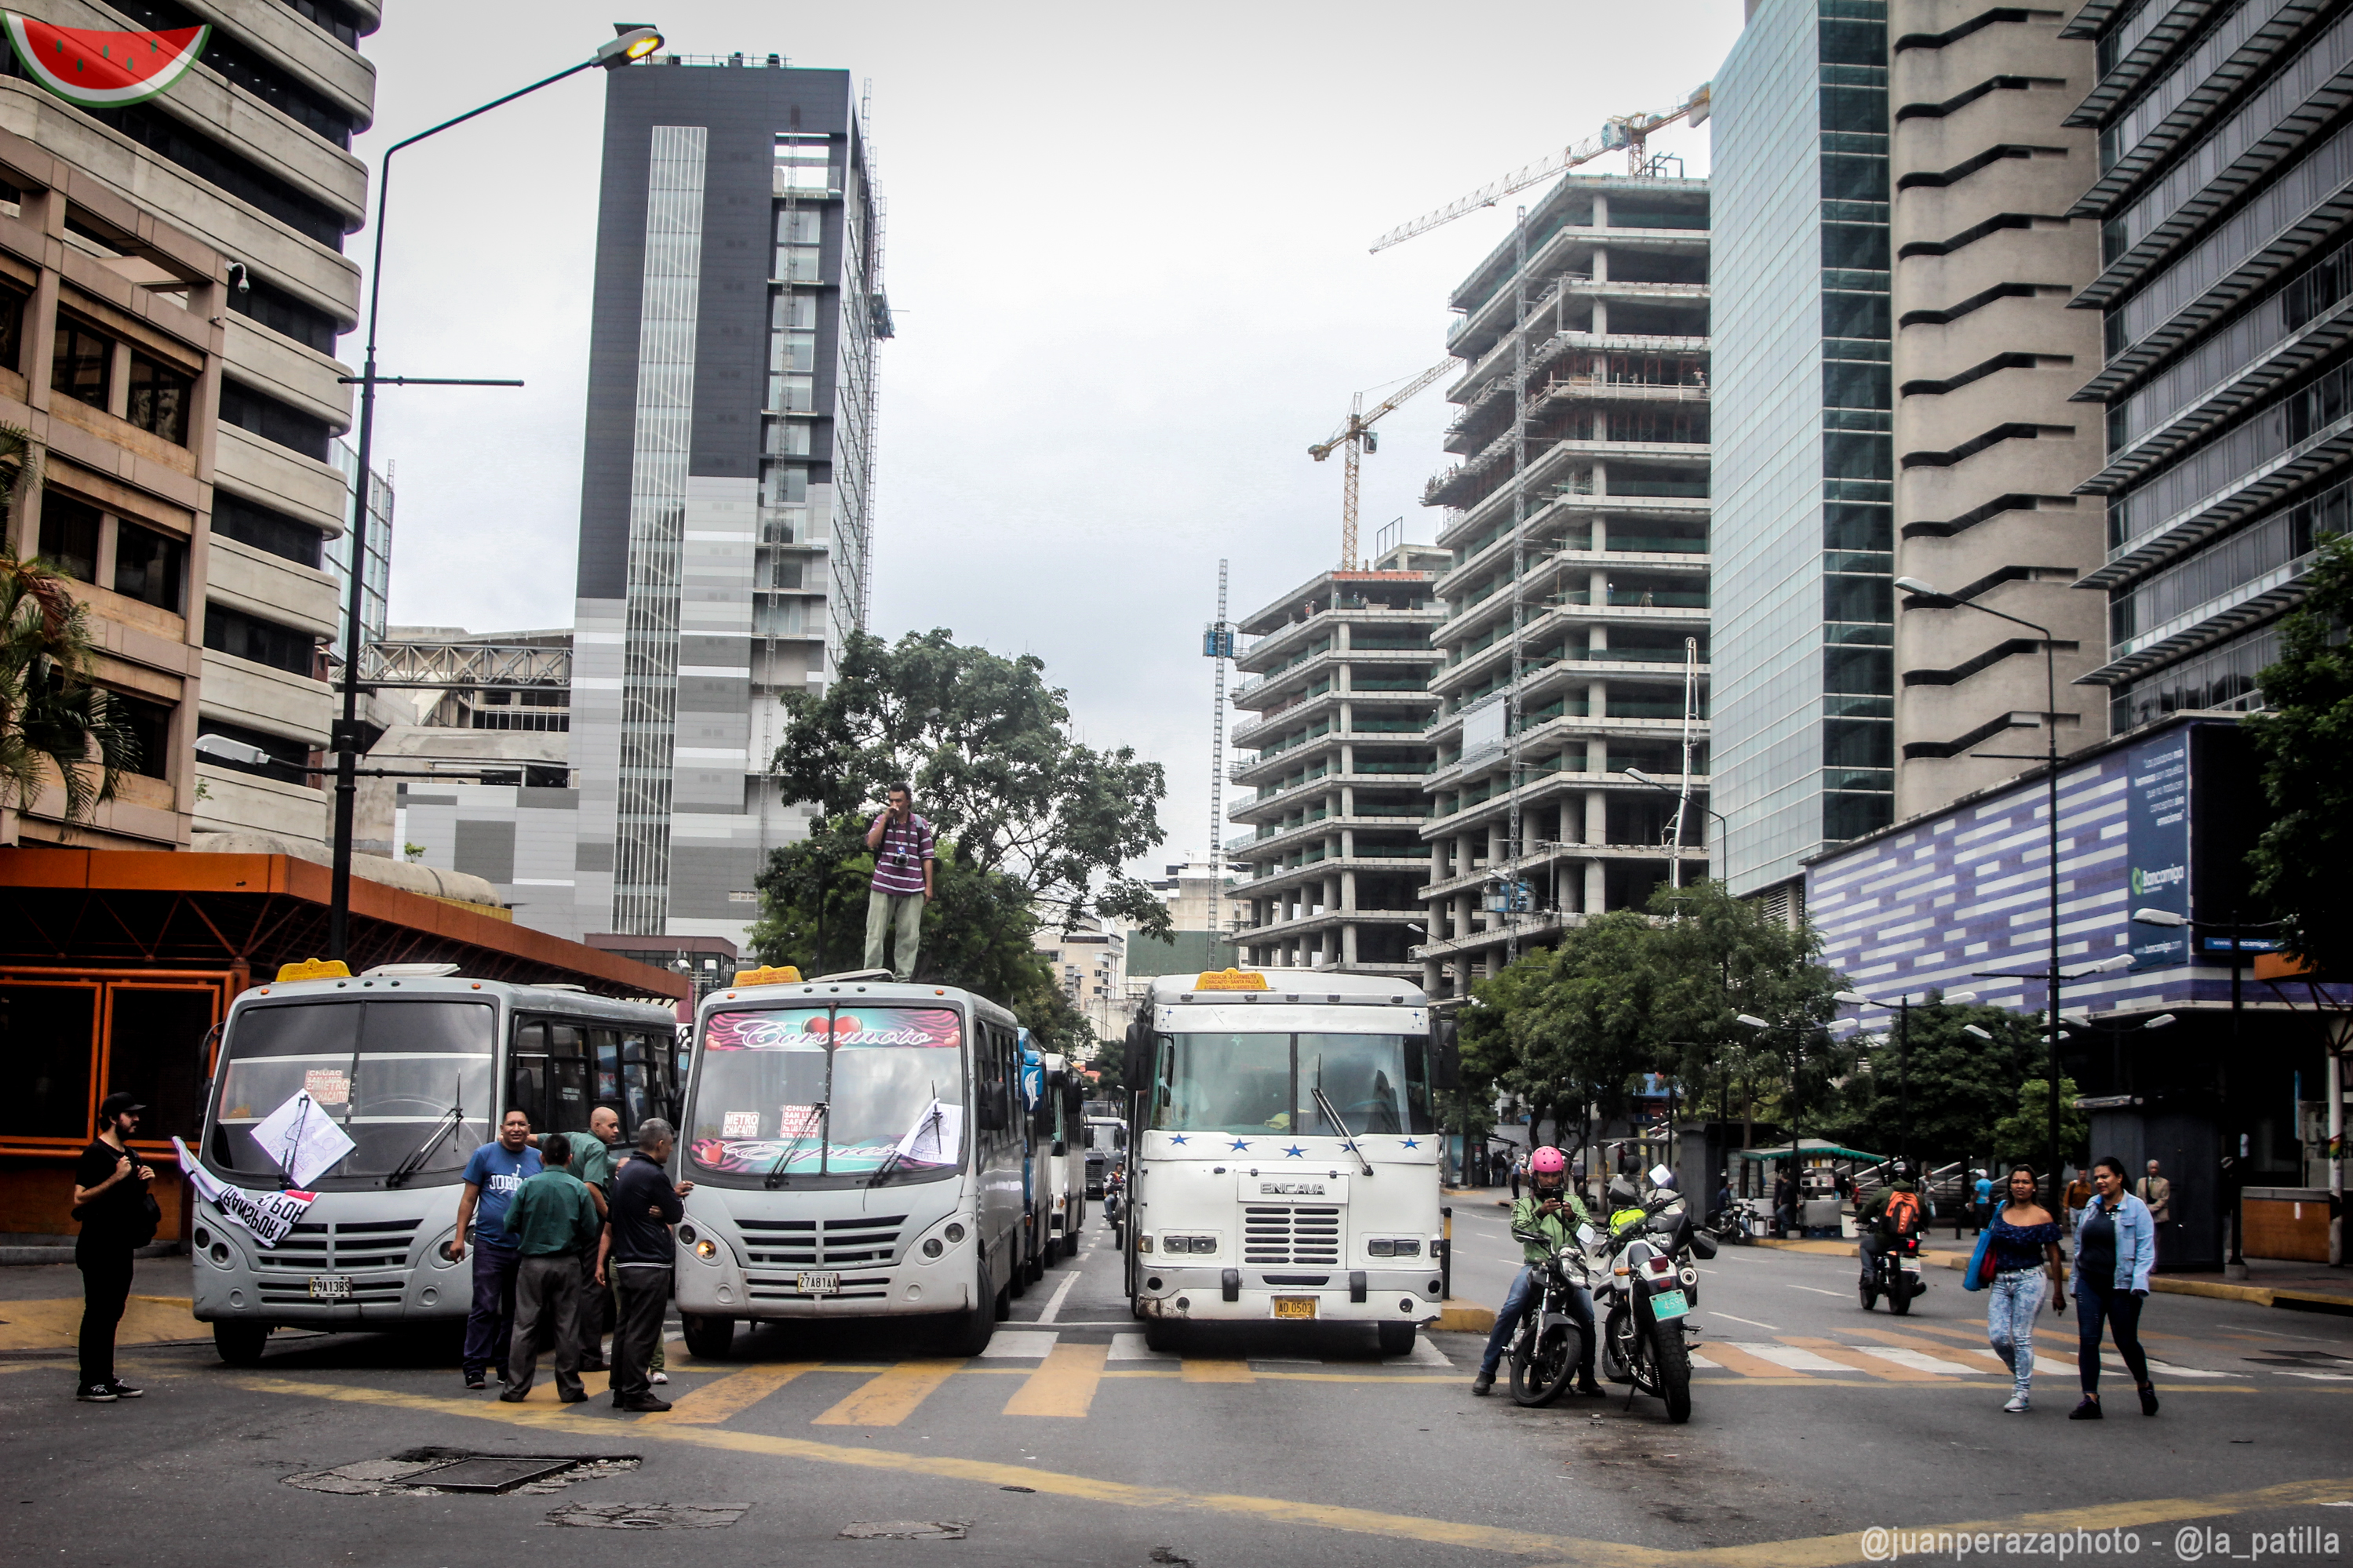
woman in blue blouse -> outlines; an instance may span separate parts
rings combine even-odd
[[[2149,1292],[2149,1276],[2155,1258],[2155,1226],[2147,1204],[2127,1191],[2121,1160],[2110,1155],[2094,1163],[2095,1194],[2075,1220],[2074,1292],[2078,1300],[2079,1347],[2078,1364],[2083,1397],[2070,1419],[2098,1419],[2104,1416],[2098,1395],[2103,1320],[2112,1326],[2115,1344],[2136,1382],[2144,1415],[2156,1415],[2159,1404],[2137,1333],[2141,1307]]]
[[[2013,1373],[2013,1393],[2004,1410],[2014,1414],[2028,1411],[2033,1363],[2033,1326],[2049,1281],[2049,1297],[2055,1311],[2064,1315],[2063,1277],[2059,1225],[2035,1200],[2036,1180],[2030,1166],[2013,1165],[2007,1181],[2007,1201],[1990,1221],[1988,1247],[1997,1271],[1989,1288],[1989,1337],[1990,1345]]]

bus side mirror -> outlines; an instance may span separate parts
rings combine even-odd
[[[1435,1058],[1431,1066],[1434,1088],[1442,1092],[1457,1091],[1461,1088],[1461,1055],[1457,1023],[1451,1017],[1433,1018],[1431,1041]]]

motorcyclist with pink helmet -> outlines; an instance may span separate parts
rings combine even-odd
[[[1523,1319],[1540,1296],[1542,1277],[1539,1271],[1552,1253],[1573,1237],[1577,1226],[1589,1220],[1589,1214],[1567,1184],[1567,1157],[1556,1146],[1536,1148],[1527,1159],[1530,1191],[1513,1205],[1512,1230],[1545,1238],[1524,1244],[1524,1264],[1505,1295],[1472,1389],[1475,1395],[1490,1394],[1502,1359]],[[1583,1342],[1577,1389],[1582,1394],[1598,1395],[1603,1393],[1594,1375],[1596,1342],[1591,1297],[1581,1289],[1575,1294]]]

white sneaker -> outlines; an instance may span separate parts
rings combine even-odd
[[[649,1380],[650,1384],[666,1384],[670,1381],[665,1372],[659,1371],[650,1373]]]
[[[2009,1413],[2025,1413],[2029,1411],[2030,1405],[2028,1395],[2024,1394],[2015,1394],[2004,1406],[2004,1410]]]

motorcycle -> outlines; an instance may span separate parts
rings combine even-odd
[[[1590,1266],[1583,1242],[1572,1239],[1560,1244],[1544,1264],[1538,1299],[1523,1318],[1507,1352],[1512,1398],[1523,1407],[1537,1407],[1552,1403],[1569,1386],[1584,1359],[1586,1330],[1577,1314],[1575,1292],[1590,1286]],[[1546,1237],[1515,1228],[1514,1237],[1526,1245],[1548,1246]]]
[[[1600,1321],[1600,1361],[1609,1380],[1664,1400],[1670,1423],[1686,1423],[1691,1415],[1689,1337],[1698,1331],[1687,1318],[1698,1297],[1698,1273],[1689,1258],[1713,1258],[1718,1250],[1715,1237],[1696,1226],[1679,1194],[1663,1190],[1643,1201],[1629,1179],[1620,1175],[1609,1184],[1610,1229],[1592,1245],[1609,1266],[1606,1273],[1596,1271],[1596,1312]],[[1663,1183],[1663,1167],[1652,1178]]]
[[[1114,1246],[1124,1245],[1124,1173],[1115,1170],[1106,1178],[1103,1196],[1105,1218],[1112,1230]]]
[[[1914,1299],[1926,1293],[1927,1286],[1922,1276],[1921,1238],[1915,1232],[1885,1241],[1877,1255],[1873,1268],[1859,1280],[1859,1295],[1863,1310],[1873,1310],[1879,1298],[1884,1296],[1892,1314],[1908,1315]]]
[[[1702,1228],[1715,1240],[1739,1246],[1753,1245],[1756,1232],[1761,1224],[1761,1216],[1748,1199],[1736,1199],[1730,1207],[1718,1210]]]

